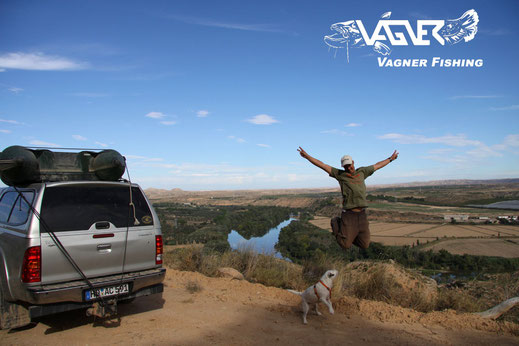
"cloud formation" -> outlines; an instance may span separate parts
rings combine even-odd
[[[85,141],[88,139],[80,135],[74,134],[76,135],[72,135],[73,138],[78,141]]]
[[[60,145],[54,143],[42,141],[40,140],[35,139],[37,140],[31,140],[29,143],[32,145],[38,146],[53,147],[60,147]]]
[[[19,52],[15,53],[7,53],[3,55],[0,55],[0,68],[5,69],[37,70],[46,71],[73,70],[81,70],[87,68],[89,64],[74,61],[70,59],[62,57],[46,55],[43,53],[24,53]]]
[[[198,118],[199,117],[207,117],[209,113],[209,111],[205,110],[200,110],[196,112]]]
[[[4,119],[0,119],[0,122],[12,124],[16,125],[20,125],[23,124],[15,120]]]
[[[348,135],[349,135],[348,132],[336,129],[329,129],[331,130],[326,130],[320,131],[320,133],[327,134],[335,134],[343,136]]]
[[[455,96],[449,97],[450,100],[467,99],[489,99],[500,98],[503,96],[497,95],[459,95]]]
[[[186,16],[170,15],[166,17],[176,20],[191,24],[210,27],[214,27],[228,29],[240,30],[245,31],[268,32],[285,32],[279,29],[275,26],[271,24],[248,24],[227,22],[217,21],[208,19]]]
[[[248,122],[257,125],[269,125],[280,122],[271,116],[266,114],[260,114],[246,120]]]
[[[145,116],[153,119],[161,119],[165,117],[166,115],[160,112],[150,112],[145,115]]]
[[[508,111],[519,110],[519,105],[509,105],[511,106],[497,107],[491,107],[490,110],[495,111]]]
[[[437,137],[428,137],[421,135],[410,135],[394,133],[391,133],[380,136],[376,138],[386,140],[391,140],[397,143],[404,144],[431,144],[431,143],[462,147],[465,146],[476,146],[482,144],[480,141],[468,139],[466,135],[462,134],[454,135],[449,135]]]

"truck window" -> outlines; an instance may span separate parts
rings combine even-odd
[[[128,186],[86,185],[68,185],[47,187],[44,193],[41,211],[41,217],[49,228],[55,232],[64,231],[87,230],[94,224],[98,222],[107,221],[119,228],[153,225],[152,214],[146,201],[140,190],[136,187],[132,187],[132,197],[135,208],[135,216],[140,224],[134,225],[133,209],[130,205],[130,192]]]
[[[17,225],[24,224],[27,220],[29,214],[30,208],[25,199],[32,204],[34,197],[34,191],[23,191],[24,199],[20,197],[19,193],[15,191],[10,191],[5,193],[0,201],[0,222],[13,225]]]

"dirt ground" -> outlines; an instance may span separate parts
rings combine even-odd
[[[98,344],[193,345],[299,345],[304,344],[327,345],[368,345],[373,344],[396,345],[519,345],[519,326],[515,324],[483,320],[477,316],[460,314],[450,311],[425,314],[379,302],[373,302],[347,297],[333,303],[337,310],[335,315],[331,315],[321,306],[322,316],[308,315],[308,325],[303,325],[299,306],[300,298],[284,290],[225,278],[208,278],[198,273],[184,272],[168,269],[163,296],[153,296],[137,299],[133,303],[119,306],[120,320],[100,321],[85,317],[85,311],[75,311],[42,318],[32,325],[21,329],[0,332],[0,344],[5,345],[70,345]],[[201,290],[187,290],[188,285]]]

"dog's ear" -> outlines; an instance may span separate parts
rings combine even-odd
[[[334,272],[330,272],[329,274],[328,272],[328,277],[331,278],[335,276],[335,273]]]

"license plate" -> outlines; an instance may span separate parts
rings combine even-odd
[[[95,299],[99,297],[107,297],[116,295],[120,294],[129,293],[129,284],[121,284],[123,285],[109,286],[111,287],[98,288],[93,290],[89,290],[85,291],[85,298],[86,300],[90,300]]]

